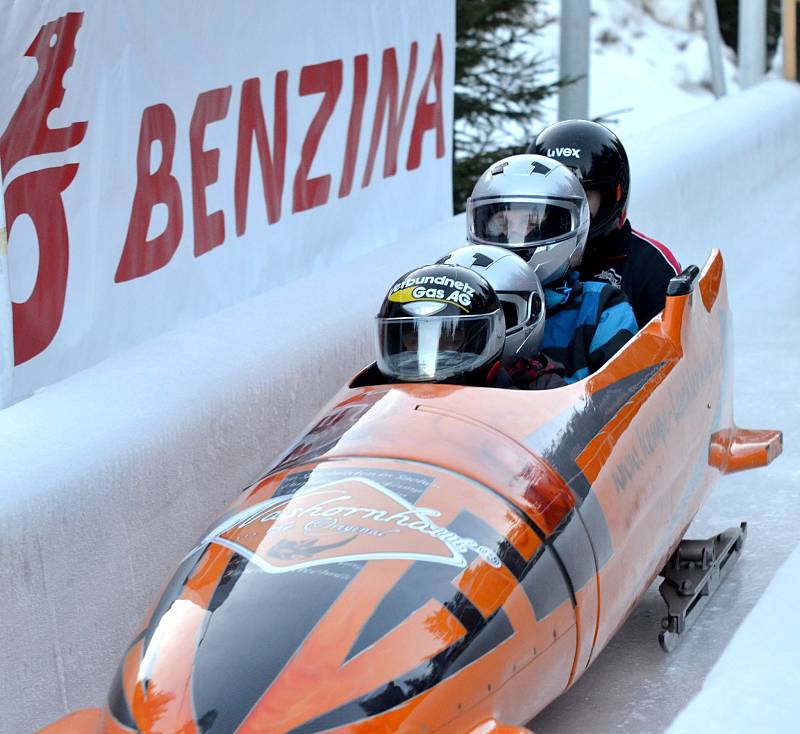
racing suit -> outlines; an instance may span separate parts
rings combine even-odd
[[[628,219],[622,227],[603,238],[589,242],[579,270],[581,280],[602,280],[622,289],[632,307],[639,329],[664,308],[667,286],[670,279],[680,273],[681,268],[676,258],[665,245],[632,229]]]

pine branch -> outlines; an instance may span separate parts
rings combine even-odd
[[[457,0],[456,35],[457,39],[454,108],[455,127],[454,137],[453,192],[455,211],[461,211],[475,181],[491,163],[503,157],[523,151],[541,124],[544,112],[542,102],[557,92],[563,81],[543,82],[541,78],[554,72],[555,62],[534,50],[537,31],[550,21],[539,12],[539,0]]]

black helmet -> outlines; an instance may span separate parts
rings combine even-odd
[[[423,382],[436,382],[458,378],[468,380],[487,371],[502,353],[505,339],[505,323],[502,307],[495,292],[485,278],[470,269],[455,265],[437,264],[414,269],[397,280],[386,296],[376,317],[377,366],[383,374],[402,381]]]
[[[599,209],[591,218],[588,238],[590,242],[621,228],[626,219],[630,190],[630,170],[626,152],[617,136],[603,125],[587,120],[566,120],[552,125],[542,130],[528,149],[528,153],[544,155],[557,160],[570,168],[581,182],[586,191],[599,191],[601,196]]]

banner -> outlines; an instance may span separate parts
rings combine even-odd
[[[163,331],[283,283],[361,255],[450,215],[454,2],[309,0],[296,4],[244,0],[231,4],[200,0],[180,2],[96,2],[69,0],[34,3],[18,0],[6,8],[0,36],[0,154],[9,238],[8,263],[13,314],[15,399]],[[308,293],[321,307],[325,309],[325,293]]]
[[[13,366],[13,348],[11,308],[7,263],[7,240],[4,208],[2,197],[0,197],[0,409],[7,406],[11,399],[12,376]],[[3,173],[0,169],[0,181]]]

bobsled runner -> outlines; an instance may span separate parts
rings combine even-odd
[[[356,375],[264,477],[247,489],[186,556],[122,658],[105,708],[79,711],[43,730],[49,734],[231,734],[418,732],[450,734],[523,734],[524,724],[580,677],[614,634],[660,572],[672,592],[662,642],[668,649],[691,622],[689,609],[711,593],[737,556],[744,536],[711,538],[704,548],[680,545],[686,529],[720,474],[766,465],[781,452],[781,433],[737,429],[732,414],[731,324],[721,255],[714,251],[702,272],[692,267],[671,281],[665,309],[600,370],[581,382],[552,390],[531,392],[432,384],[384,384],[374,366]]]

